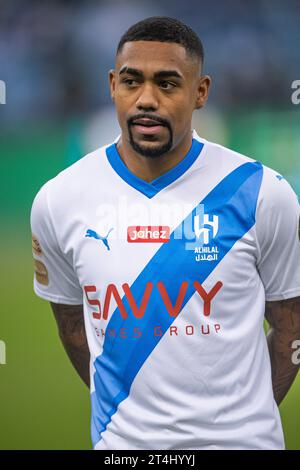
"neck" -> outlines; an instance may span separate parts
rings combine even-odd
[[[139,154],[133,149],[128,141],[124,138],[123,133],[117,144],[118,151],[124,163],[131,172],[141,179],[147,182],[151,182],[177,165],[187,154],[192,144],[192,131],[190,130],[184,137],[180,143],[173,149],[159,157],[152,158],[143,156]]]

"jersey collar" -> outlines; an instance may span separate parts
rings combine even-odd
[[[107,158],[111,166],[118,175],[128,184],[149,198],[153,197],[160,191],[182,176],[191,166],[196,160],[200,154],[205,143],[199,141],[196,137],[197,135],[195,131],[193,131],[193,137],[190,149],[183,159],[175,166],[165,173],[150,182],[147,182],[141,179],[132,173],[123,162],[117,149],[117,145],[120,135],[112,144],[106,148],[106,152]]]

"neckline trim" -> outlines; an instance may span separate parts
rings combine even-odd
[[[193,137],[191,146],[188,152],[182,160],[176,165],[165,173],[150,182],[147,182],[138,177],[131,172],[124,163],[119,154],[116,141],[106,148],[106,156],[111,166],[118,175],[128,184],[138,191],[144,194],[146,197],[151,198],[182,176],[191,166],[196,160],[202,151],[204,144]]]

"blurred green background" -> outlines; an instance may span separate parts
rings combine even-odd
[[[0,12],[0,78],[7,83],[7,103],[0,106],[0,139],[1,269],[0,274],[1,294],[0,339],[6,343],[6,365],[0,365],[0,449],[91,449],[89,392],[73,369],[60,343],[53,315],[47,302],[36,297],[33,292],[33,270],[29,217],[32,200],[42,184],[85,153],[113,140],[118,132],[115,114],[108,97],[107,72],[113,65],[115,46],[124,30],[136,21],[150,15],[165,14],[187,21],[198,33],[203,40],[207,55],[205,72],[213,76],[213,86],[208,107],[195,115],[194,126],[201,136],[220,143],[269,165],[287,178],[300,195],[300,107],[291,104],[291,81],[300,78],[298,41],[300,34],[298,20],[300,13],[299,2],[291,0],[285,2],[256,0],[243,5],[236,0],[216,4],[193,0],[183,3],[147,1],[92,1],[88,2],[56,0],[43,2],[2,0]],[[280,408],[287,448],[300,450],[300,375]]]

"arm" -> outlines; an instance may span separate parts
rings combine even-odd
[[[267,339],[271,363],[273,390],[275,400],[278,406],[287,394],[296,376],[300,366],[292,363],[292,355],[294,351],[292,347],[293,342],[300,339],[300,297],[285,300],[279,301],[266,302],[266,310],[265,315],[270,327],[267,335]]]
[[[86,337],[83,312],[83,305],[68,305],[58,304],[50,302],[57,324],[60,338],[67,353],[74,367],[82,379],[88,387],[90,386],[89,369],[90,354]]]

